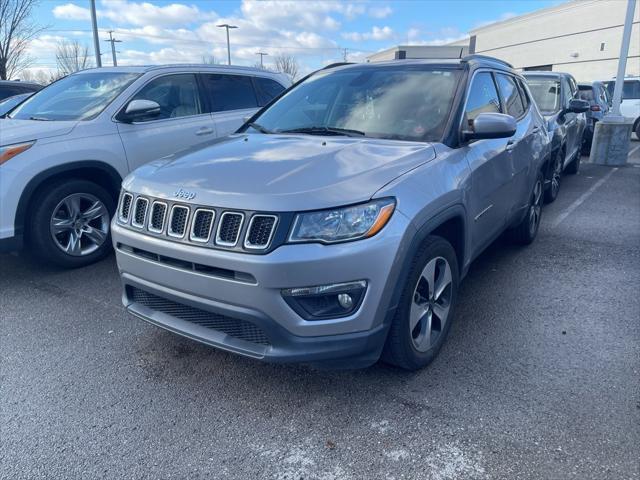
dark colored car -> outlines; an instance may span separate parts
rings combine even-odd
[[[37,91],[43,88],[43,86],[35,83],[24,82],[18,81],[14,81],[0,80],[0,100],[17,95],[28,93],[32,93]]]
[[[582,145],[582,154],[589,154],[591,149],[595,128],[595,124],[603,118],[609,111],[611,103],[611,98],[605,84],[599,81],[591,83],[581,83],[578,85],[579,91],[579,97],[583,100],[588,101],[590,105],[590,109],[586,113],[586,126],[583,134]]]
[[[24,93],[6,98],[0,101],[0,118],[3,118],[6,114],[23,101],[27,98],[34,94],[31,92],[29,93]]]
[[[526,79],[534,99],[547,122],[547,126],[552,144],[552,160],[546,173],[545,184],[545,201],[549,203],[556,199],[559,191],[561,175],[564,170],[571,175],[577,173],[579,169],[583,134],[586,124],[586,118],[584,114],[590,107],[588,102],[579,98],[579,91],[575,80],[571,74],[545,71],[537,72],[528,71],[523,74]]]

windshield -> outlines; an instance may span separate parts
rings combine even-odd
[[[528,85],[536,103],[542,112],[556,112],[560,107],[560,83],[558,80],[551,78],[536,78],[528,77],[527,80]]]
[[[134,73],[102,72],[94,72],[71,75],[62,79],[39,91],[11,112],[8,117],[13,119],[28,120],[89,120],[95,117],[139,75]]]
[[[13,96],[0,101],[0,118],[6,114],[17,105],[21,102],[33,94],[31,93],[25,93]]]
[[[442,136],[451,107],[460,72],[452,69],[428,69],[423,66],[394,67],[388,68],[361,68],[338,71],[324,71],[314,75],[290,91],[255,119],[254,129],[266,133],[280,133],[285,132],[315,134],[352,135],[380,138],[419,141],[439,140]]]

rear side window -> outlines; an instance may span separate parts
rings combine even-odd
[[[472,126],[473,122],[478,115],[482,113],[500,113],[500,102],[494,81],[492,75],[487,72],[480,72],[474,76],[468,95],[465,111],[465,117],[466,125]]]
[[[513,77],[502,74],[496,74],[496,77],[498,84],[506,109],[507,113],[517,119],[523,115],[525,111],[517,86]]]
[[[624,82],[622,98],[625,99],[640,99],[640,81],[626,81]]]
[[[258,104],[251,77],[240,75],[212,74],[203,75],[205,90],[208,92],[211,104],[211,108],[213,112],[229,111],[242,109],[257,108]]]
[[[280,84],[272,79],[260,77],[255,77],[254,79],[257,89],[258,98],[260,107],[267,104],[274,98],[286,89]]]

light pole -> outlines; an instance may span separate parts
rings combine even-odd
[[[115,43],[120,43],[123,41],[115,39],[112,35],[113,31],[111,29],[108,33],[110,38],[108,39],[103,40],[111,43],[113,66],[117,66],[116,52],[115,47]]]
[[[269,54],[265,52],[257,52],[256,55],[260,55],[260,67],[263,68],[263,58],[264,56],[268,56]]]
[[[228,55],[228,65],[231,65],[230,43],[229,34],[229,29],[234,29],[239,27],[227,24],[219,24],[221,25],[217,25],[217,27],[222,27],[226,28],[227,43]]]
[[[94,47],[96,62],[96,67],[101,67],[102,65],[101,60],[100,47],[98,35],[97,22],[96,15],[95,0],[90,0],[90,4],[92,27],[93,33]]]

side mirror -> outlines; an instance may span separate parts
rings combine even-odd
[[[499,113],[482,113],[477,116],[473,122],[473,131],[463,131],[463,140],[507,138],[512,136],[516,133],[517,127],[516,120],[510,115]]]
[[[155,101],[140,99],[136,99],[129,102],[121,119],[124,121],[129,122],[141,121],[160,114],[160,105]]]
[[[582,113],[588,111],[590,108],[590,104],[588,101],[580,99],[571,99],[568,106],[566,110],[575,113]]]

